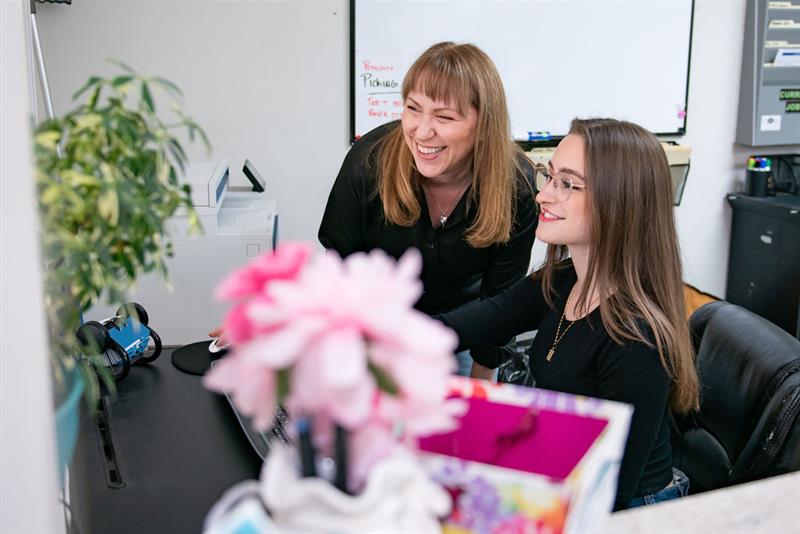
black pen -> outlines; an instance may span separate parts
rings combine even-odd
[[[316,476],[316,462],[315,453],[311,439],[311,426],[310,421],[307,417],[302,417],[297,420],[296,425],[300,449],[301,465],[301,473],[303,477],[311,477]]]
[[[341,425],[336,425],[335,430],[335,477],[334,486],[344,493],[348,493],[347,480],[348,461],[347,460],[348,453],[347,446],[347,432]]]

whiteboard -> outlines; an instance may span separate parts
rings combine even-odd
[[[505,87],[514,139],[521,141],[538,140],[566,135],[571,119],[578,117],[610,117],[633,121],[658,134],[673,135],[685,133],[693,0],[554,0],[518,1],[484,0],[351,0],[351,122],[354,139],[385,122],[400,118],[402,110],[401,92],[403,75],[417,57],[431,45],[439,41],[472,42],[484,50],[495,62]]]

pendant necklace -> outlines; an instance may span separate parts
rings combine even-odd
[[[438,218],[441,228],[445,225],[451,213],[458,201],[458,200],[471,182],[471,180],[466,180],[465,182],[454,196],[448,201],[449,210],[444,210],[441,206],[433,193],[426,188],[436,207],[440,214]]]
[[[552,345],[550,349],[547,354],[546,359],[549,363],[551,361],[555,353],[557,346],[566,334],[571,327],[575,324],[575,321],[571,322],[561,333],[561,329],[565,316],[565,310],[562,315],[559,321],[555,337]]]
[[[561,328],[564,320],[567,307],[569,303],[569,298],[572,294],[572,289],[566,301],[564,310],[559,321],[553,343],[546,356],[546,361],[550,362],[554,356],[557,347],[568,331],[580,318],[577,318],[573,321],[561,332]],[[589,303],[589,307],[597,300],[594,297]]]

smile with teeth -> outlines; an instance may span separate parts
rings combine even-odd
[[[563,218],[555,215],[543,208],[542,209],[540,215],[540,219],[547,220],[562,220]]]
[[[442,151],[445,147],[444,146],[436,147],[429,147],[423,146],[418,144],[417,147],[419,151],[423,154],[428,155],[432,155]]]

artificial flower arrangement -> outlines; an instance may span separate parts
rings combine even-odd
[[[223,324],[232,351],[207,374],[204,380],[206,387],[229,395],[239,411],[250,417],[255,427],[264,431],[271,426],[278,405],[283,406],[296,426],[295,438],[306,430],[316,455],[333,458],[346,465],[346,483],[337,482],[339,489],[317,477],[302,478],[298,473],[305,453],[273,446],[261,483],[277,487],[270,503],[269,488],[264,489],[266,505],[274,515],[287,495],[298,494],[303,518],[283,517],[289,529],[313,528],[314,501],[318,493],[337,493],[318,506],[321,524],[335,531],[338,519],[343,527],[379,525],[399,527],[402,520],[409,530],[436,525],[436,517],[447,513],[451,501],[445,492],[429,481],[411,453],[421,436],[453,430],[467,406],[461,400],[448,398],[450,377],[455,365],[456,337],[450,330],[412,307],[423,291],[419,276],[422,261],[417,250],[410,250],[397,262],[381,251],[354,254],[343,260],[331,252],[313,255],[310,244],[287,243],[231,274],[217,289],[216,297],[234,302]],[[346,501],[368,495],[385,500],[396,496],[409,501],[382,508],[379,503],[357,504],[344,514],[329,507],[350,506]],[[373,475],[394,460],[396,468],[383,470],[391,480],[373,481]],[[409,507],[428,519],[408,522]],[[360,523],[354,512],[374,516]],[[304,484],[313,489],[293,491],[293,486]],[[406,519],[386,517],[385,513],[404,514]],[[346,453],[342,456],[342,435],[346,441]],[[369,487],[383,483],[383,490]]]

